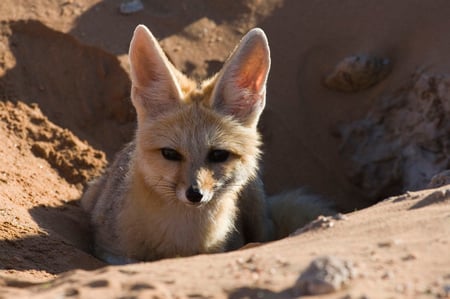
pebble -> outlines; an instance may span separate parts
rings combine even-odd
[[[324,82],[325,86],[331,89],[343,92],[355,92],[366,89],[382,81],[392,70],[392,64],[389,59],[370,55],[361,54],[346,57],[337,64],[332,72],[326,77]]]
[[[444,171],[439,173],[433,176],[430,181],[428,185],[428,188],[436,188],[444,186],[450,184],[450,170],[446,170]]]
[[[344,214],[340,213],[337,214],[332,217],[336,220],[347,220],[348,218],[348,216]]]
[[[140,11],[144,9],[143,2],[142,4],[141,0],[132,0],[130,1],[125,1],[121,3],[119,9],[120,13],[124,14],[126,15],[135,13]]]
[[[377,243],[377,246],[381,248],[387,248],[399,245],[400,243],[401,245],[401,241],[397,239],[391,239],[393,240],[382,241]]]
[[[448,297],[449,295],[450,297],[450,284],[447,284],[443,286],[444,295]]]
[[[415,254],[411,253],[410,253],[406,255],[401,258],[404,261],[409,261],[417,259],[417,256]]]
[[[392,279],[396,276],[393,274],[394,273],[390,271],[386,271],[386,273],[385,271],[381,277],[382,279],[387,280]]]
[[[315,295],[331,293],[338,291],[349,285],[350,281],[356,276],[356,270],[354,265],[349,262],[333,256],[323,256],[317,258],[312,261],[305,271],[302,272],[294,287],[294,291],[300,295]]]
[[[308,224],[300,228],[291,234],[290,236],[295,236],[311,230],[322,229],[330,228],[334,227],[335,223],[333,220],[347,220],[348,216],[341,214],[337,214],[333,216],[325,216],[321,215],[317,217],[318,218],[314,220]]]

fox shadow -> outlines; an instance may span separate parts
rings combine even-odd
[[[78,200],[71,200],[62,205],[53,207],[41,205],[31,208],[28,212],[41,229],[39,233],[32,235],[27,235],[14,239],[0,240],[0,269],[6,270],[27,271],[25,270],[42,271],[55,275],[68,271],[77,269],[92,270],[105,266],[105,264],[90,254],[90,247],[92,239],[88,217],[81,208]]]

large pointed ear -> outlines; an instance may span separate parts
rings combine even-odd
[[[243,124],[250,127],[256,127],[261,113],[265,105],[266,83],[270,67],[270,52],[266,36],[261,29],[255,28],[248,32],[242,39],[225,64],[222,70],[219,74],[217,80],[211,99],[212,101],[211,105],[215,110],[227,115],[231,115]]]
[[[146,26],[142,25],[138,25],[135,30],[130,44],[129,55],[132,86],[131,96],[134,107],[135,106],[138,116],[138,121],[148,116],[155,117],[177,106],[181,97],[181,91],[174,74],[174,68],[169,61],[155,38]]]

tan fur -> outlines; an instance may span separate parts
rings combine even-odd
[[[130,47],[130,60],[132,85],[131,96],[137,115],[137,130],[134,140],[121,151],[103,176],[92,183],[82,199],[82,206],[90,212],[95,241],[95,253],[101,258],[111,263],[124,263],[137,260],[154,260],[162,258],[217,252],[238,248],[248,242],[258,242],[270,240],[276,237],[258,172],[261,140],[256,127],[261,113],[265,105],[265,88],[270,66],[270,55],[266,38],[261,29],[254,29],[245,36],[217,75],[201,84],[187,78],[170,63],[155,39],[145,26],[140,25],[136,28]],[[215,158],[216,151],[229,153],[225,159]],[[167,156],[166,149],[177,155]]]

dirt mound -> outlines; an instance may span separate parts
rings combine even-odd
[[[80,44],[75,38],[49,28],[37,21],[19,21],[15,22],[3,22],[0,26],[3,41],[8,45],[5,50],[9,55],[5,55],[3,62],[3,75],[0,79],[1,100],[15,101],[21,100],[27,103],[38,103],[39,107],[50,120],[58,125],[69,129],[81,138],[87,140],[96,147],[108,153],[112,154],[131,138],[134,118],[134,111],[129,100],[129,92],[130,86],[128,74],[124,71],[116,57],[100,49]]]
[[[103,264],[88,254],[90,236],[87,223],[87,217],[81,210],[76,200],[81,194],[82,184],[99,174],[106,163],[104,154],[92,148],[80,140],[67,130],[59,127],[50,122],[37,107],[21,103],[0,102],[0,138],[2,142],[0,149],[0,163],[2,167],[0,174],[0,196],[1,200],[0,215],[0,271],[9,277],[33,280],[42,280],[62,272],[76,268],[93,269]]]
[[[57,170],[61,177],[67,180],[68,183],[75,184],[85,184],[90,180],[100,175],[102,170],[106,164],[106,159],[104,153],[93,149],[85,142],[80,141],[75,135],[68,130],[59,127],[48,121],[47,117],[44,116],[37,105],[29,106],[21,102],[14,104],[10,102],[0,102],[0,120],[4,123],[8,130],[11,130],[17,137],[21,138],[36,156],[45,159],[53,168]]]

